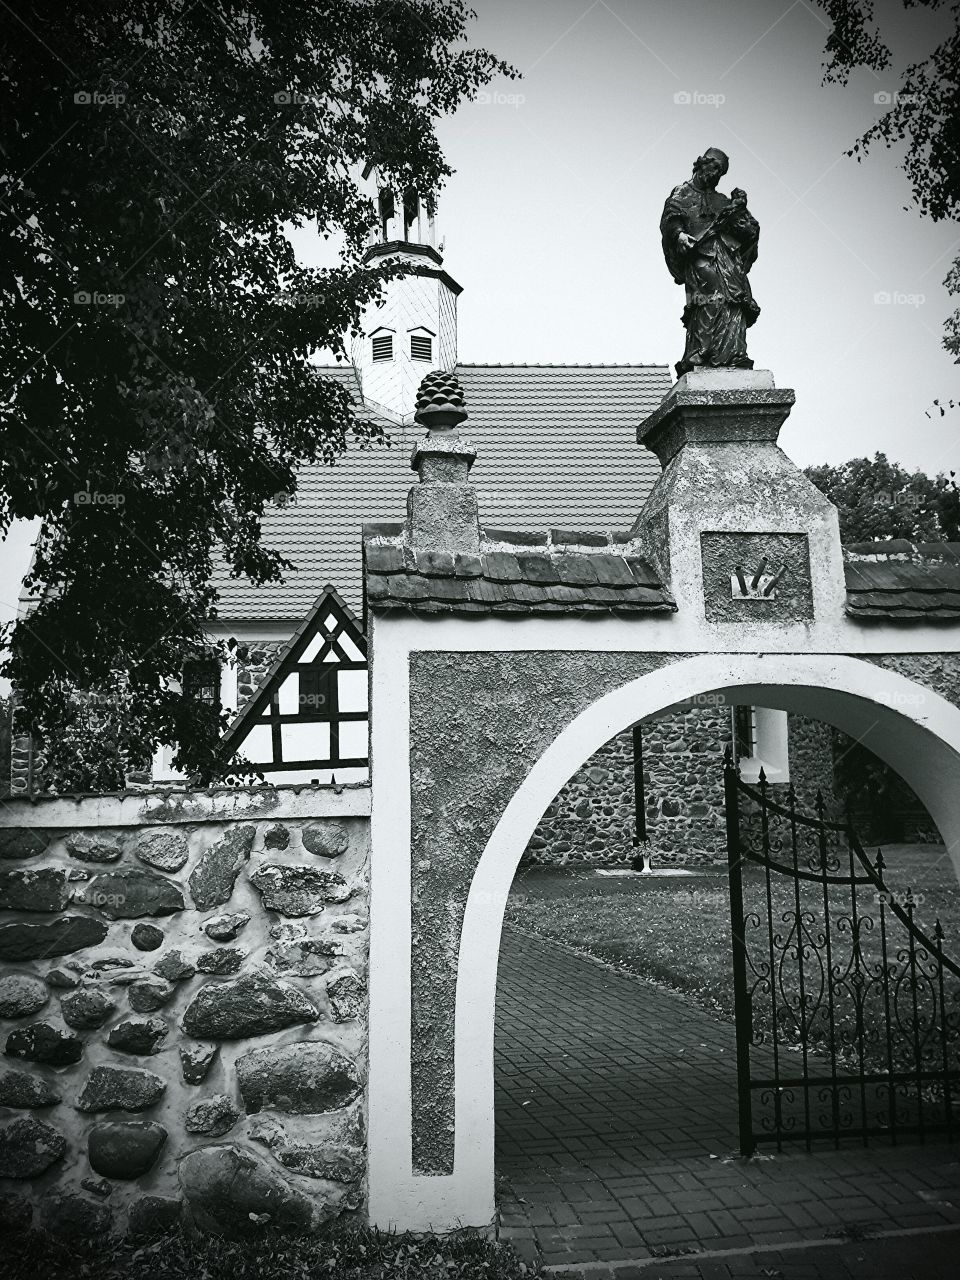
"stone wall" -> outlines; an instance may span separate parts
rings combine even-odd
[[[305,1232],[338,1215],[364,1212],[368,838],[368,789],[307,787],[147,793],[10,802],[0,817],[0,1114],[0,1217],[63,1229],[141,1232],[184,1215],[202,1228],[233,1235],[271,1226]]]
[[[827,813],[836,815],[841,808],[834,783],[833,729],[825,723],[792,713],[788,718],[788,752],[790,775],[799,808],[814,813],[817,792],[821,793]]]
[[[642,724],[642,744],[646,839],[640,850],[655,864],[702,864],[725,858],[725,828],[722,767],[723,751],[730,738],[730,708],[706,701]],[[612,739],[586,762],[551,803],[529,844],[524,858],[528,863],[560,865],[577,862],[628,863],[638,851],[634,845],[635,821],[633,733],[630,729]]]
[[[237,652],[237,673],[238,711],[242,709],[263,683],[270,669],[287,641],[249,641],[239,644]]]
[[[641,848],[653,865],[694,865],[726,860],[726,843],[722,769],[723,752],[730,738],[730,706],[712,705],[709,694],[701,703],[643,723],[642,730],[646,841]],[[634,774],[632,730],[610,740],[586,762],[550,804],[523,857],[526,864],[561,865],[585,862],[627,865],[635,854]],[[787,721],[790,774],[800,811],[814,814],[817,791],[821,792],[828,817],[841,818],[845,810],[833,775],[837,733],[825,723],[792,713]],[[897,817],[904,829],[896,838],[911,842],[939,842],[940,835],[915,795],[893,774]],[[855,809],[854,823],[863,840],[876,843],[880,834],[870,810]],[[777,802],[786,803],[787,784],[772,783],[768,794]],[[744,831],[749,833],[755,816],[746,805],[740,819]]]

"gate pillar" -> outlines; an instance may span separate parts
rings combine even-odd
[[[638,428],[638,441],[657,454],[663,469],[632,531],[645,554],[671,588],[680,611],[723,633],[726,624],[812,623],[814,619],[842,613],[845,601],[843,564],[837,510],[777,445],[779,432],[794,402],[794,391],[775,387],[772,373],[764,370],[702,369],[684,375],[659,406]]]

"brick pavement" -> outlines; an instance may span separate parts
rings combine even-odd
[[[877,1147],[762,1155],[746,1162],[736,1157],[736,1074],[733,1026],[710,1017],[677,995],[506,927],[501,953],[497,1021],[497,1158],[500,1235],[529,1257],[591,1277],[746,1277],[781,1274],[791,1280],[827,1276],[909,1276],[901,1256],[934,1258],[938,1238],[927,1233],[960,1225],[960,1150],[945,1145]],[[861,1238],[893,1231],[917,1233],[894,1244]],[[960,1232],[943,1247],[960,1261]],[[926,1280],[940,1274],[923,1263]],[[893,1271],[875,1268],[897,1258]],[[856,1261],[860,1249],[870,1263]]]

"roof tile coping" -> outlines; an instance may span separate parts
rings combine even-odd
[[[489,527],[480,527],[480,554],[530,554],[531,550],[554,557],[573,554],[584,555],[613,554],[630,560],[645,559],[638,539],[623,531],[610,531],[606,535],[577,530],[566,530],[554,527],[542,532],[528,532]],[[418,572],[417,563],[403,539],[404,525],[398,522],[367,522],[362,525],[363,544],[381,546],[395,546],[403,557],[406,572]],[[401,572],[399,563],[397,568],[386,572]]]
[[[844,544],[842,548],[844,560],[850,563],[861,561],[940,561],[944,560],[952,562],[960,561],[960,543],[952,542],[915,542],[900,538],[883,541]]]

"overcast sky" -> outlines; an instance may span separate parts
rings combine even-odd
[[[441,142],[456,172],[442,196],[438,219],[447,269],[460,283],[460,359],[475,362],[675,363],[683,352],[682,289],[672,282],[661,255],[658,225],[664,199],[708,145],[723,148],[732,162],[720,190],[743,187],[761,227],[760,254],[750,279],[762,312],[748,339],[752,358],[798,395],[780,441],[800,465],[884,451],[910,468],[960,471],[960,417],[925,416],[935,398],[958,395],[958,370],[941,347],[942,323],[952,307],[941,281],[958,249],[958,226],[931,223],[910,210],[909,190],[893,153],[881,149],[860,165],[843,152],[878,116],[898,84],[895,74],[857,73],[846,88],[821,87],[821,54],[826,31],[824,14],[808,0],[472,0],[479,15],[473,38],[517,66],[524,78],[500,82],[441,126]],[[944,15],[902,10],[901,0],[876,0],[877,13],[895,22],[899,60],[927,52],[943,29]],[[5,547],[0,578],[0,618],[10,618],[29,555],[29,529],[14,529]]]

